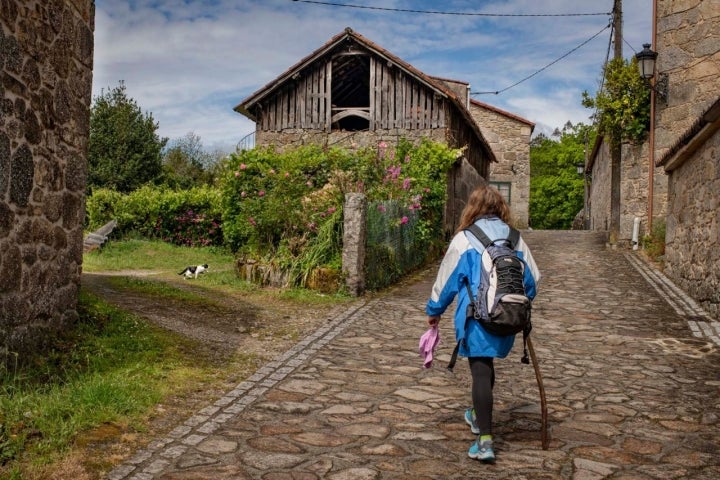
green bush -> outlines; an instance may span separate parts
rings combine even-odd
[[[88,229],[93,230],[113,219],[117,220],[116,234],[121,236],[138,235],[147,238],[161,239],[177,245],[196,246],[218,246],[223,244],[222,219],[220,192],[216,189],[209,187],[201,187],[188,190],[176,191],[155,187],[145,186],[129,194],[122,194],[108,189],[96,189],[86,202],[87,220]]]

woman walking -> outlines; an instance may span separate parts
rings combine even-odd
[[[493,242],[505,241],[510,236],[509,207],[496,188],[483,184],[472,192],[462,213],[459,226],[442,261],[426,307],[427,322],[430,327],[437,328],[442,315],[457,295],[457,303],[454,319],[455,334],[459,345],[459,355],[468,358],[472,380],[471,396],[473,406],[465,411],[464,418],[478,439],[469,447],[468,457],[490,463],[495,461],[492,432],[493,388],[495,379],[494,359],[506,357],[514,345],[515,335],[503,336],[494,335],[486,331],[478,321],[466,318],[467,308],[471,300],[467,291],[478,292],[481,280],[481,257],[485,248],[477,238],[464,230],[475,223]],[[526,296],[531,300],[535,297],[540,275],[527,244],[520,237],[514,247],[518,256],[524,263],[523,282]],[[466,288],[466,281],[470,288]]]

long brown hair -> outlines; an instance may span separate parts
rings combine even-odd
[[[462,212],[459,225],[456,233],[461,231],[473,224],[476,219],[484,215],[491,215],[499,217],[504,223],[509,223],[510,219],[510,208],[500,193],[496,188],[482,182],[470,195],[466,205]]]

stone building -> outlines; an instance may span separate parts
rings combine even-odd
[[[530,140],[535,124],[524,118],[485,103],[475,100],[470,100],[470,107],[471,114],[482,130],[498,161],[490,165],[489,183],[497,187],[507,200],[511,208],[513,223],[516,228],[527,228],[529,224],[530,174]]]
[[[654,49],[658,52],[656,74],[667,76],[668,93],[666,101],[657,101],[655,122],[656,162],[667,171],[669,180],[666,242],[665,273],[696,300],[710,314],[720,321],[720,197],[720,74],[720,0],[687,0],[683,1],[657,0],[657,41]]]
[[[458,161],[448,181],[448,205],[446,213],[446,230],[453,231],[469,191],[479,182],[489,178],[491,165],[501,154],[504,161],[516,157],[519,171],[529,173],[529,140],[532,124],[516,116],[504,122],[524,124],[509,127],[496,119],[488,132],[494,136],[497,150],[493,149],[485,136],[485,127],[471,114],[468,84],[429,76],[366,38],[348,28],[243,101],[234,109],[256,122],[255,144],[281,147],[306,144],[357,146],[361,147],[377,145],[381,141],[392,144],[402,137],[415,141],[424,137],[456,147],[467,147],[462,160]],[[476,106],[478,118],[495,115],[510,118],[506,112],[481,113],[483,109],[489,112],[491,107],[481,104]],[[517,203],[520,209],[529,196],[522,189],[529,189],[529,179],[526,185],[517,186]],[[527,204],[524,212],[517,214],[520,226],[527,226]],[[514,127],[512,141],[499,138]],[[526,140],[525,151],[518,145],[522,140]],[[469,174],[468,165],[475,172]]]
[[[23,358],[25,353],[42,347],[52,334],[77,318],[77,304],[82,259],[84,198],[93,58],[94,0],[3,0],[0,4],[0,361],[6,361],[9,354]]]
[[[519,116],[483,102],[470,98],[470,85],[466,82],[436,77],[431,78],[446,85],[467,107],[488,142],[496,158],[496,162],[491,163],[487,181],[501,192],[511,208],[512,224],[517,228],[524,229],[529,227],[530,165],[530,140],[535,124]]]

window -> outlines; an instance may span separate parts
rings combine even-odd
[[[332,68],[332,83],[331,87],[332,109],[332,130],[356,131],[369,130],[370,106],[370,59],[368,55],[353,51],[339,54],[333,59]]]
[[[501,194],[505,200],[510,206],[511,203],[511,182],[494,182],[492,181],[488,183],[497,189]]]

